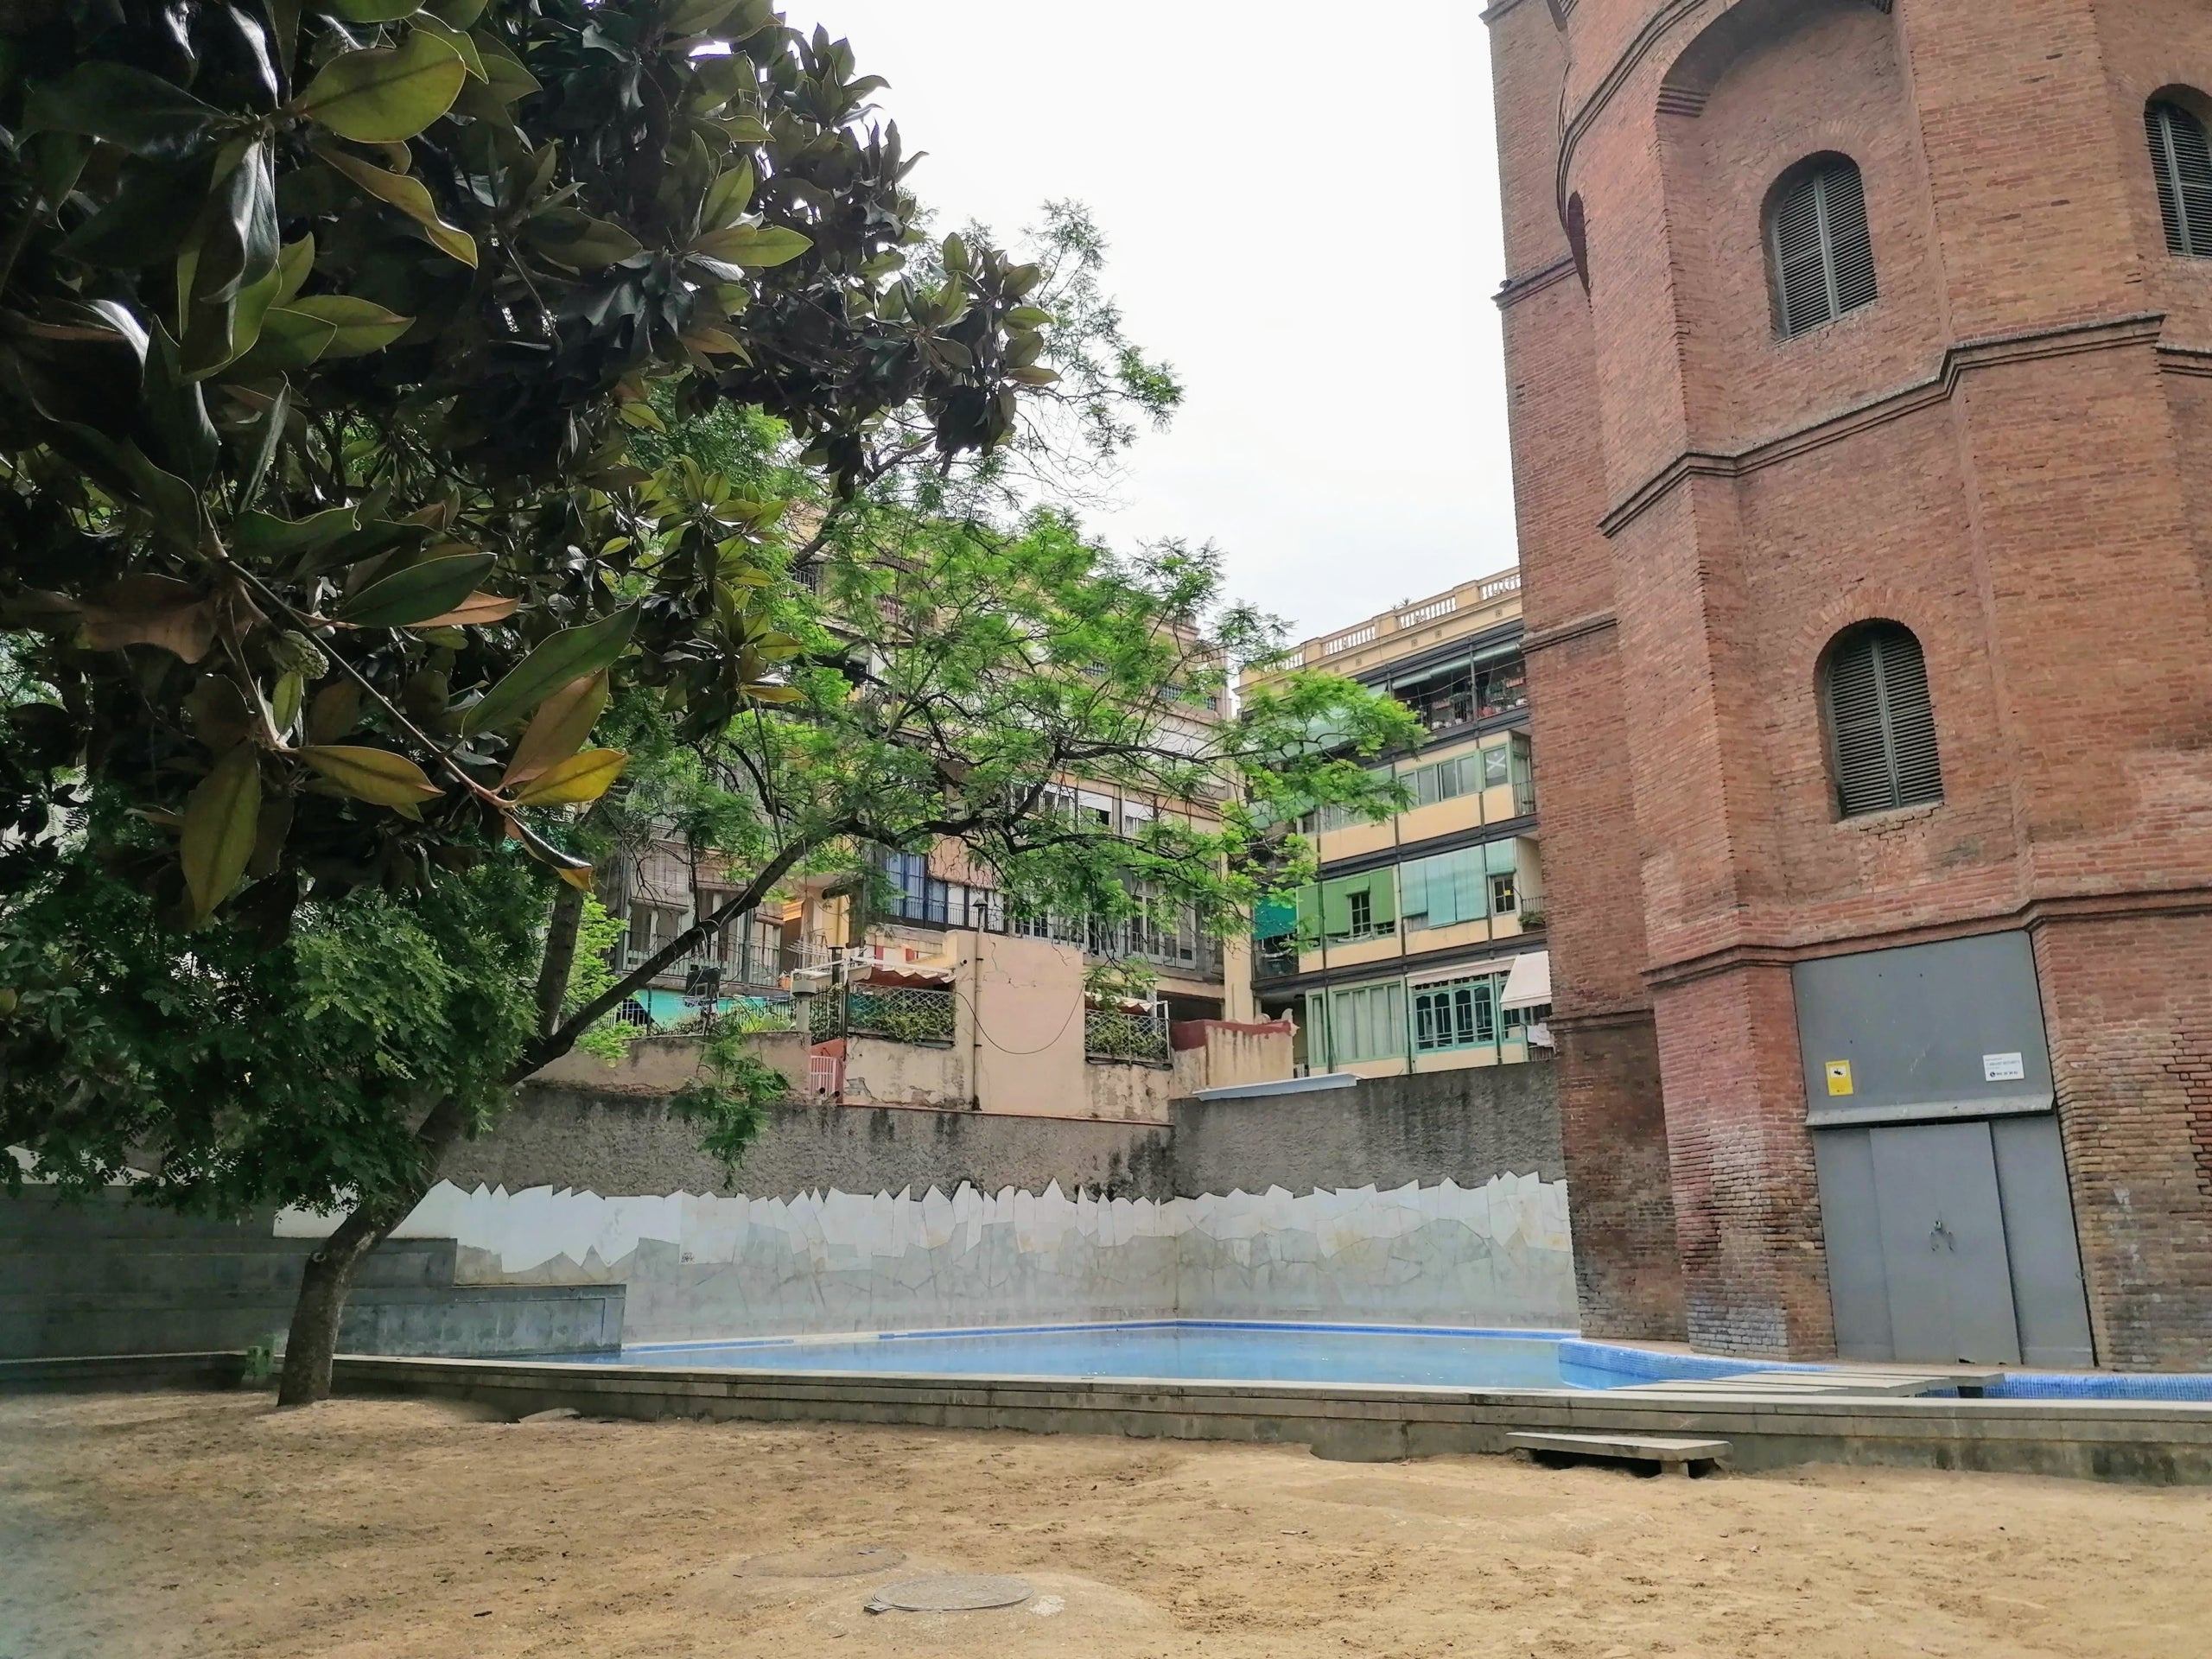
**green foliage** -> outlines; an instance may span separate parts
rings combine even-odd
[[[765,1125],[769,1109],[789,1093],[786,1078],[748,1047],[747,1033],[724,1023],[703,1044],[699,1075],[681,1087],[670,1101],[674,1116],[701,1127],[701,1146],[724,1165],[727,1185],[733,1185],[743,1156]]]
[[[626,931],[623,919],[610,913],[595,898],[586,895],[563,1010],[565,1014],[586,1005],[618,982],[612,965],[613,951],[620,945]],[[611,1065],[623,1058],[639,1030],[611,1017],[601,1017],[578,1033],[575,1046]]]
[[[691,736],[777,696],[783,645],[764,617],[762,555],[783,504],[740,496],[653,435],[731,402],[796,435],[784,458],[849,493],[921,443],[939,460],[1006,442],[1050,332],[1028,303],[1045,273],[957,238],[906,272],[923,233],[896,128],[874,124],[874,92],[845,43],[785,29],[762,0],[650,0],[619,9],[557,0],[417,9],[397,0],[114,12],[73,1],[10,10],[0,60],[0,639],[41,696],[0,731],[0,874],[13,879],[82,833],[80,779],[117,794],[179,842],[153,890],[178,926],[238,909],[273,942],[310,895],[418,890],[444,852],[498,837],[576,875],[561,816],[613,780],[612,758],[542,781],[588,740],[590,721],[533,720],[580,683],[650,689]]]
[[[435,1100],[456,1097],[472,1121],[504,1104],[503,1071],[531,1031],[532,1002],[513,965],[528,957],[540,901],[528,876],[498,861],[438,877],[426,901],[365,890],[302,906],[287,940],[270,950],[240,921],[219,920],[194,934],[190,952],[179,952],[128,861],[106,868],[80,847],[45,868],[0,912],[0,981],[15,996],[0,1025],[0,1142],[29,1148],[40,1175],[72,1192],[94,1189],[138,1168],[145,1198],[175,1207],[227,1216],[278,1203],[327,1209],[415,1191],[421,1173],[413,1125]]]

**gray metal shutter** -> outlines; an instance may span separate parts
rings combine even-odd
[[[1837,315],[1872,302],[1878,296],[1861,174],[1856,167],[1844,162],[1823,173],[1821,179]]]
[[[1779,331],[1785,339],[1803,334],[1832,320],[1820,221],[1820,181],[1817,175],[1804,179],[1789,191],[1774,210],[1771,235]]]
[[[1875,624],[1858,630],[1837,645],[1831,656],[1827,690],[1840,810],[1845,817],[1942,800],[1942,784],[1932,704],[1922,647],[1910,631],[1893,624]]]
[[[2167,244],[2171,252],[2189,257],[2212,257],[2212,147],[2202,123],[2190,111],[2170,102],[2156,101],[2145,107],[2146,129]]]
[[[1848,159],[1836,158],[1821,165],[1788,189],[1773,208],[1770,233],[1777,330],[1784,339],[1805,334],[1878,298],[1861,174]]]

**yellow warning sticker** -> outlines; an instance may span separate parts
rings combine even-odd
[[[1827,1092],[1832,1096],[1850,1096],[1855,1093],[1851,1063],[1847,1060],[1832,1060],[1825,1064]]]

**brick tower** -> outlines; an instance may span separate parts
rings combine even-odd
[[[1503,307],[1530,672],[1547,829],[1555,1014],[1585,1330],[1745,1355],[1965,1358],[2140,1367],[2212,1364],[2212,6],[2183,0],[1495,0],[1491,25],[1509,269]]]

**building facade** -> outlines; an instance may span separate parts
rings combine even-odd
[[[1325,809],[1301,823],[1320,861],[1319,880],[1261,917],[1255,961],[1257,1001],[1264,1016],[1294,1019],[1300,1031],[1300,1059],[1309,1072],[1341,1071],[1371,1077],[1526,1061],[1544,1045],[1546,880],[1539,847],[1527,678],[1522,654],[1518,572],[1510,571],[1408,603],[1300,646],[1281,664],[1244,677],[1248,689],[1294,669],[1328,669],[1398,696],[1418,715],[1427,734],[1418,752],[1380,759],[1375,768],[1406,788],[1411,804],[1378,823]]]
[[[1746,1355],[1960,1358],[2142,1367],[2212,1364],[2212,8],[2175,0],[1495,0],[1491,27],[1509,270],[1503,307],[1533,717],[1542,758],[1560,1075],[1584,1330]]]

